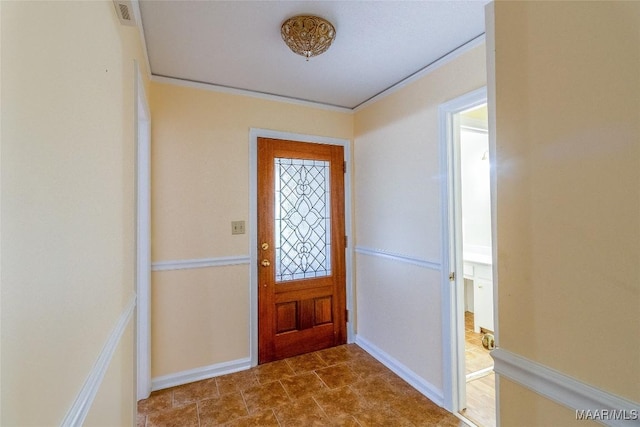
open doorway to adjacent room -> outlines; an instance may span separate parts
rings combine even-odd
[[[465,407],[460,407],[460,413],[482,427],[492,427],[496,425],[495,390],[495,376],[493,370],[493,361],[489,353],[495,347],[494,332],[494,306],[492,268],[492,247],[489,144],[487,108],[486,103],[457,113],[458,119],[453,121],[458,127],[459,159],[459,171],[457,183],[457,206],[460,212],[457,216],[461,221],[457,227],[461,232],[461,248],[457,246],[456,251],[462,258],[462,277],[458,284],[463,289],[464,313],[457,313],[464,316],[464,342]]]
[[[495,264],[494,231],[492,227],[495,222],[492,177],[492,160],[495,156],[489,130],[489,110],[487,102],[487,91],[484,87],[439,105],[441,158],[441,166],[446,180],[442,181],[443,229],[443,258],[442,281],[443,311],[443,344],[444,406],[472,425],[491,427],[496,426],[496,381],[490,352],[495,347],[497,332],[495,321],[498,313],[495,307],[497,284],[494,278]]]

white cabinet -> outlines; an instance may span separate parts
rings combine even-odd
[[[473,281],[473,286],[474,328],[475,332],[480,332],[481,328],[490,331],[494,332],[493,311],[493,292],[492,269],[491,264],[464,260],[464,278]]]

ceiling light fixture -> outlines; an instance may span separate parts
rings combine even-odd
[[[329,48],[335,37],[335,28],[330,22],[320,17],[307,15],[299,15],[286,20],[282,25],[281,30],[282,38],[292,51],[304,57],[308,60],[310,57],[319,55],[323,53]]]

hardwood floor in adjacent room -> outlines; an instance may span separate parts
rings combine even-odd
[[[473,313],[465,312],[465,353],[466,373],[468,377],[466,394],[467,398],[467,408],[460,412],[467,418],[482,427],[496,427],[495,383],[495,375],[492,370],[493,366],[493,361],[487,349],[483,347],[482,342],[483,333],[478,333],[474,332],[474,324]]]
[[[429,400],[355,344],[349,344],[258,366],[249,370],[155,392],[149,398],[138,403],[137,427],[174,426],[186,427],[225,426],[361,426],[447,426],[456,427],[467,426],[460,419]]]

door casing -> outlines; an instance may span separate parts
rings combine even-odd
[[[144,88],[144,83],[137,63],[135,63],[136,81],[135,87],[136,95],[135,123],[136,127],[136,292],[137,296],[136,315],[136,392],[137,400],[148,398],[151,392],[151,300],[151,255],[150,216],[151,212],[150,197],[150,172],[151,166],[150,149],[151,143],[150,112]]]
[[[344,148],[344,159],[347,165],[344,180],[345,210],[345,230],[348,240],[348,246],[345,252],[346,278],[346,308],[350,314],[347,324],[347,343],[354,342],[352,265],[353,265],[352,227],[350,155],[350,140],[344,139],[309,135],[255,128],[251,128],[249,138],[249,172],[250,177],[249,190],[249,197],[250,279],[249,283],[250,289],[249,293],[250,299],[250,340],[249,345],[251,362],[251,366],[256,366],[258,362],[258,252],[257,226],[258,222],[257,215],[257,141],[259,137],[290,140],[304,142],[324,144],[339,145]]]
[[[487,88],[483,87],[439,105],[439,123],[441,186],[442,226],[442,329],[443,373],[443,395],[445,408],[455,414],[465,406],[466,375],[464,370],[465,356],[464,321],[464,294],[462,256],[461,214],[459,187],[456,183],[460,181],[459,158],[459,143],[455,143],[455,114],[488,102]],[[495,171],[492,166],[491,171],[492,238],[494,290],[494,318],[496,345],[498,345],[497,272],[495,198]],[[491,122],[493,116],[492,107],[489,102],[490,119],[489,128],[489,159],[495,159],[495,139]],[[451,281],[449,277],[450,273],[455,273],[455,280]]]

